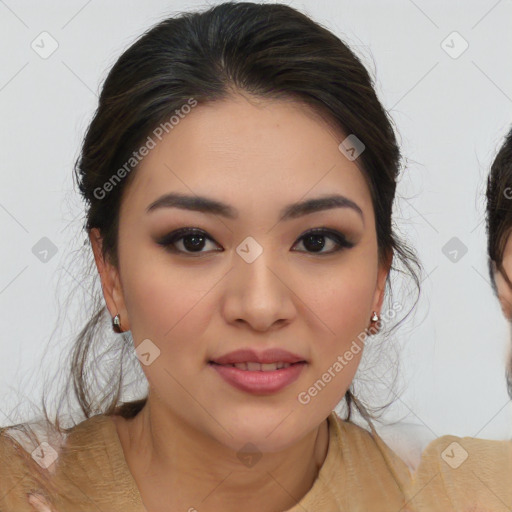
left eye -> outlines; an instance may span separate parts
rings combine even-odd
[[[222,250],[206,251],[201,250],[204,246],[205,240],[209,240],[215,243],[213,239],[202,230],[189,228],[184,228],[169,234],[156,242],[170,252],[188,254],[210,252],[222,252]],[[325,254],[331,254],[344,249],[352,248],[355,244],[347,240],[344,235],[336,231],[324,229],[315,229],[307,232],[298,239],[298,242],[302,242],[306,248],[306,246],[313,249],[310,253]],[[322,239],[329,238],[334,244],[334,250],[320,252],[326,246]],[[179,242],[185,250],[176,247]]]

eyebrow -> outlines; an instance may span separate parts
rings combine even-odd
[[[169,193],[160,197],[151,203],[146,209],[146,214],[161,208],[177,208],[211,214],[219,215],[233,220],[238,218],[238,211],[233,207],[220,201],[210,198],[202,196],[191,196],[178,193]],[[342,195],[338,194],[334,194],[290,204],[284,207],[280,212],[279,221],[284,221],[297,218],[305,215],[325,210],[336,208],[349,208],[355,211],[360,215],[364,223],[364,215],[362,210],[357,203]]]

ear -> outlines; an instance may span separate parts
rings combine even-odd
[[[494,277],[497,291],[502,311],[504,315],[508,320],[512,320],[512,290],[504,278],[502,274],[499,270],[495,270]]]
[[[380,313],[385,293],[385,288],[387,277],[390,271],[391,266],[393,257],[393,252],[389,251],[386,257],[384,262],[380,264],[377,277],[377,281],[373,304],[372,312],[375,311],[380,315]]]
[[[102,239],[98,228],[93,228],[90,232],[89,237],[91,244],[97,269],[100,276],[103,293],[107,307],[112,318],[117,314],[120,314],[121,320],[121,327],[124,332],[130,329],[128,314],[126,309],[122,287],[118,269],[108,261],[103,258],[102,251]]]

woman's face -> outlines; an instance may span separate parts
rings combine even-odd
[[[119,270],[112,297],[106,297],[111,314],[120,313],[122,330],[131,330],[136,347],[145,342],[142,367],[149,382],[151,406],[161,408],[191,427],[235,450],[250,441],[262,452],[283,449],[315,429],[342,399],[356,372],[362,353],[358,335],[368,327],[373,310],[379,312],[389,265],[379,268],[373,206],[369,190],[361,171],[337,147],[346,136],[335,133],[318,117],[297,103],[260,101],[238,96],[226,101],[197,106],[172,129],[143,160],[122,200],[119,231]],[[265,387],[260,373],[210,363],[224,355],[240,349],[251,349],[257,353],[276,348],[291,352],[307,363],[275,371],[285,376],[280,380],[268,373],[265,378],[280,381],[281,387]],[[227,205],[211,212],[165,206],[165,200],[148,212],[148,207],[170,193]],[[347,197],[348,205],[314,211],[297,207],[284,219],[279,219],[289,206],[330,195]],[[170,234],[185,228],[200,231],[200,236],[181,233],[172,243]],[[246,389],[241,389],[222,377],[226,374],[235,375]],[[302,236],[319,227],[333,233],[310,237]],[[354,246],[346,247],[336,241],[336,232]]]
[[[499,270],[495,270],[494,276],[499,299],[503,313],[508,320],[512,320],[512,290]],[[512,280],[512,235],[510,235],[507,240],[503,254],[502,264],[508,278]]]
[[[506,319],[512,322],[512,289],[508,284],[499,270],[495,270],[494,277],[502,311]],[[502,265],[509,280],[512,278],[512,235],[509,235],[504,249],[503,256]],[[509,352],[507,360],[506,374],[507,378],[507,387],[509,395],[512,399],[512,342],[509,346]]]

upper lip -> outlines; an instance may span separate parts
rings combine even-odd
[[[211,360],[211,361],[222,365],[249,362],[257,362],[262,364],[280,362],[289,363],[306,362],[304,358],[301,356],[279,348],[273,348],[260,352],[250,349],[243,349],[231,352]]]

